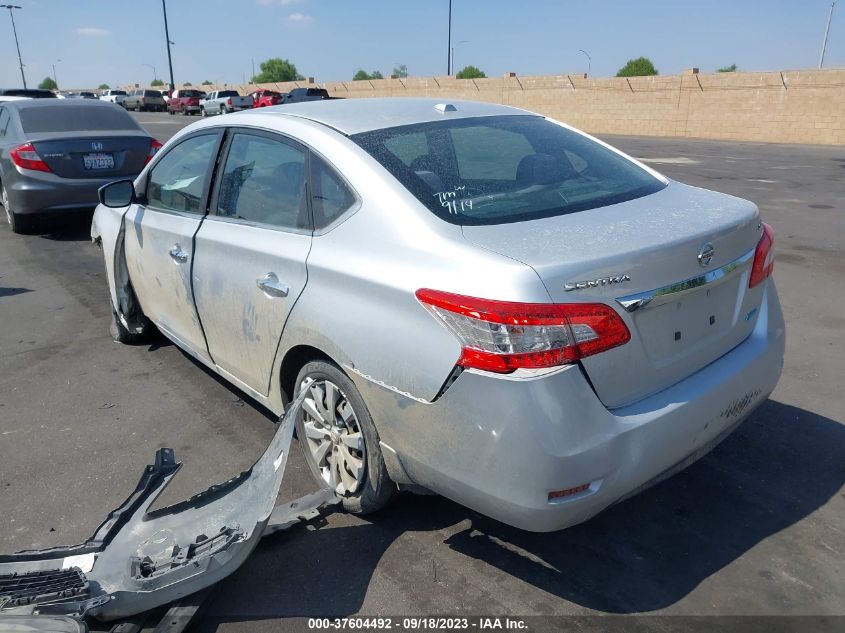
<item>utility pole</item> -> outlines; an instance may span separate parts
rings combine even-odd
[[[826,49],[833,12],[835,7],[836,1],[834,0],[831,5],[828,19],[824,37],[818,67],[821,70],[823,66]]]
[[[0,8],[7,8],[12,22],[13,30],[17,51],[21,75],[24,89],[27,88],[26,80],[20,50],[19,43],[16,31],[16,27],[12,11],[15,9],[22,9],[22,7],[17,5],[1,4]]]
[[[169,84],[169,88],[171,92],[174,90],[174,80],[172,63],[171,52],[170,48],[171,44],[169,36],[166,7],[166,0],[162,0],[166,40],[167,46],[167,54],[168,60],[170,81]]]
[[[451,37],[452,15],[452,0],[449,0],[448,27],[447,55],[447,75],[452,75],[452,66],[451,43]]]

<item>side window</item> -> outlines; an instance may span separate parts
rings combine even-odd
[[[281,141],[245,133],[236,133],[232,138],[220,184],[216,215],[271,225],[288,229],[297,228],[302,229],[310,227],[305,190],[305,154],[303,150]]]
[[[321,159],[312,152],[311,157],[311,166],[312,170],[311,181],[312,190],[311,194],[315,228],[319,229],[328,225],[352,206],[355,202],[355,197],[337,173]]]
[[[8,112],[5,108],[0,108],[0,137],[5,137],[10,123],[10,116]]]
[[[203,214],[204,210],[201,206],[205,182],[214,162],[218,136],[214,134],[206,134],[187,139],[168,151],[151,170],[147,187],[147,205],[158,209]]]
[[[451,130],[451,134],[460,177],[463,180],[499,180],[512,181],[516,180],[518,166],[524,157],[535,154],[535,150],[524,135],[511,131],[488,126],[481,127],[461,127]]]

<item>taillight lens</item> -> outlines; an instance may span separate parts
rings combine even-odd
[[[232,100],[233,99],[229,98],[227,100],[227,105],[231,106],[232,104]]]
[[[417,300],[457,337],[463,347],[458,365],[500,373],[509,373],[520,368],[545,368],[576,362],[581,358],[602,352],[630,341],[630,332],[616,311],[604,304],[593,303],[569,304],[542,304],[496,301],[476,298],[428,289],[421,289],[416,292]]]
[[[10,150],[9,155],[14,164],[21,168],[26,169],[44,172],[51,172],[50,167],[41,159],[31,142],[27,143]]]
[[[155,139],[151,139],[151,146],[148,155],[146,159],[145,164],[149,163],[153,158],[161,147],[164,145]]]
[[[763,223],[763,233],[756,247],[749,283],[749,288],[753,288],[761,283],[772,274],[774,261],[774,251],[773,246],[774,232],[770,225]]]

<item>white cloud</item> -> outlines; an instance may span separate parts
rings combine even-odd
[[[287,20],[289,23],[296,24],[305,24],[309,23],[314,19],[309,15],[298,12],[296,12],[288,15]]]
[[[76,29],[76,33],[79,35],[91,37],[101,37],[106,36],[111,34],[109,30],[97,27],[80,27]]]

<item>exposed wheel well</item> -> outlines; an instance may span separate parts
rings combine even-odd
[[[280,385],[286,402],[289,402],[292,398],[295,388],[296,377],[303,366],[309,362],[315,360],[324,360],[337,364],[332,358],[317,348],[307,345],[297,345],[288,350],[282,362],[280,370]]]

